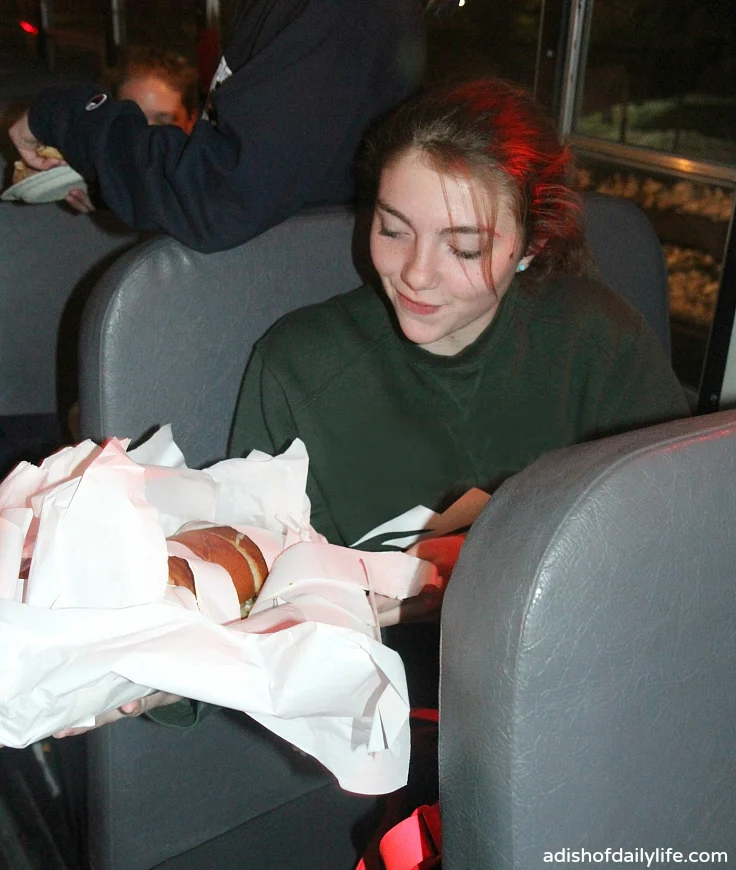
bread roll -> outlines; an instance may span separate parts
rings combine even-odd
[[[57,159],[64,160],[63,155],[55,148],[51,146],[39,145],[36,149],[36,153],[39,157],[49,159]]]
[[[13,185],[17,184],[33,175],[38,174],[38,170],[33,169],[22,160],[16,160],[14,164],[12,180]]]
[[[40,171],[31,167],[22,160],[15,160],[12,179],[12,184],[16,184],[36,174]],[[57,159],[64,160],[63,156],[55,147],[40,145],[36,149],[36,153],[39,157],[49,159]]]
[[[219,565],[225,569],[231,577],[237,593],[243,618],[247,615],[268,573],[268,568],[259,547],[246,535],[228,526],[213,526],[200,529],[194,529],[181,532],[169,539],[185,546],[201,560]],[[169,555],[169,584],[187,587],[196,596],[193,572],[186,559]]]

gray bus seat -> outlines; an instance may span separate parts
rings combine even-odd
[[[201,870],[206,867],[221,870],[303,870],[353,870],[376,821],[380,801],[342,791],[333,778],[316,761],[303,755],[245,715],[230,711],[217,711],[190,730],[165,728],[144,718],[124,721],[85,735],[87,756],[86,837],[90,870]]]
[[[351,253],[354,220],[352,212],[342,206],[306,211],[235,249],[214,254],[199,254],[168,237],[157,238],[118,260],[98,284],[84,314],[80,346],[80,405],[82,432],[98,440],[112,434],[136,438],[168,421],[191,467],[204,465],[224,457],[239,387],[254,342],[284,313],[306,304],[320,301],[361,284]]]
[[[444,870],[520,870],[557,865],[599,866],[604,860],[579,853],[645,849],[736,852],[736,749],[736,412],[726,412],[661,425],[547,454],[500,487],[468,535],[443,605],[439,760]]]
[[[660,341],[669,358],[671,349],[670,341],[669,298],[667,268],[661,245],[650,220],[641,209],[629,200],[593,193],[584,193],[583,198],[587,239],[592,250],[602,280],[615,289],[642,314]]]
[[[172,423],[174,436],[192,467],[205,465],[224,457],[240,381],[254,341],[284,312],[360,285],[352,254],[353,216],[346,208],[329,208],[301,214],[236,249],[212,255],[196,253],[169,238],[157,238],[118,260],[96,287],[84,313],[80,355],[80,408],[83,434],[99,439],[111,434],[136,437],[164,422]],[[87,734],[87,794],[90,865],[95,870],[186,870],[208,866],[224,870],[307,867],[351,870],[361,852],[360,821],[375,812],[376,800],[343,793],[325,770],[241,714],[220,710],[190,731],[167,729],[141,718]]]
[[[69,405],[75,398],[77,329],[83,303],[95,282],[115,256],[134,243],[138,236],[126,228],[109,212],[99,212],[92,215],[77,215],[59,205],[33,205],[0,203],[0,462],[4,465],[28,448],[43,456],[47,447],[57,447],[61,441],[63,428],[58,421],[59,405]]]

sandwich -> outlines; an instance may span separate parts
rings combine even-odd
[[[182,544],[190,550],[195,557],[203,561],[220,565],[228,572],[238,595],[242,619],[247,617],[268,574],[268,568],[261,550],[250,537],[229,526],[212,526],[203,528],[181,531],[167,540]],[[197,597],[193,569],[185,558],[170,555],[168,560],[169,574],[169,585],[186,587]]]
[[[17,184],[36,174],[42,170],[37,170],[31,167],[22,160],[15,160],[14,165],[12,180],[13,185]],[[50,146],[39,145],[36,149],[36,153],[39,157],[47,159],[57,159],[64,160],[63,156],[57,149]]]

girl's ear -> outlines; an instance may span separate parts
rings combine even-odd
[[[516,270],[518,272],[524,272],[528,267],[534,258],[535,254],[530,254],[520,260],[517,265]]]
[[[199,112],[197,109],[193,109],[192,112],[187,115],[186,125],[182,127],[187,135],[191,133],[193,128],[199,117]]]
[[[545,246],[547,242],[547,239],[543,239],[539,242],[531,245],[526,249],[531,252],[520,260],[517,266],[517,272],[523,272],[527,269],[535,257]]]

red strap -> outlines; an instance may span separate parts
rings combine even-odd
[[[439,719],[439,711],[434,708],[411,708],[410,713],[410,718],[413,719],[431,722],[438,723]]]
[[[388,830],[380,840],[379,851],[383,864],[383,870],[430,870],[441,866],[441,821],[439,804],[419,806],[411,815]],[[410,717],[413,721],[439,724],[439,710],[432,708],[411,708]],[[354,870],[375,870],[376,858],[366,854]]]
[[[412,815],[389,830],[382,839],[380,845],[380,854],[385,866],[385,870],[427,870],[440,866],[441,846],[441,824],[439,804],[418,807]],[[366,865],[362,860],[355,870],[366,870]]]

